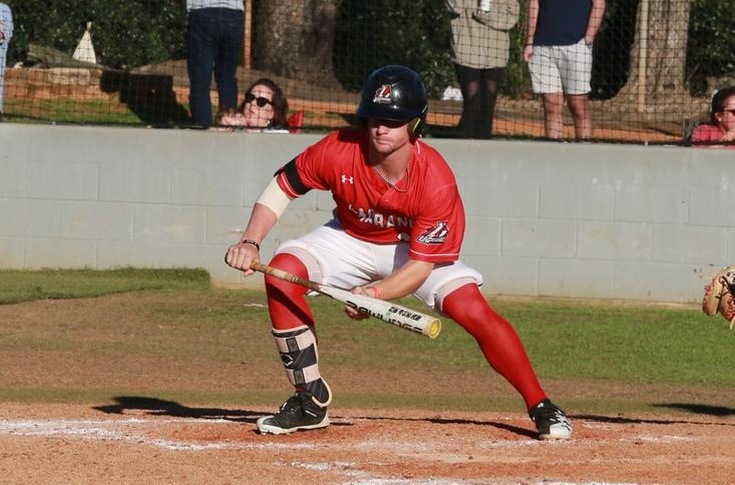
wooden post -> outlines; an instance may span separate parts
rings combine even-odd
[[[645,112],[647,103],[646,95],[647,93],[647,81],[646,77],[647,71],[648,41],[649,5],[648,0],[642,0],[640,9],[641,13],[639,36],[639,51],[638,70],[637,111],[641,113]]]
[[[243,57],[243,65],[246,70],[251,70],[251,54],[252,46],[251,42],[252,32],[252,0],[245,0],[244,30]]]

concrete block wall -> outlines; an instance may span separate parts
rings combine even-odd
[[[728,150],[565,143],[429,139],[445,156],[455,171],[469,219],[462,258],[485,275],[484,291],[489,294],[617,299],[687,303],[699,300],[704,279],[721,266],[735,263],[735,212],[729,208],[735,192],[735,152]],[[239,235],[255,200],[276,169],[322,136],[137,129],[1,124],[0,137],[0,268],[86,267],[102,269],[123,266],[168,267],[204,267],[218,285],[259,286],[260,278],[244,278],[223,264],[224,251]],[[262,248],[266,260],[282,240],[297,236],[330,219],[333,204],[329,194],[313,192],[293,203]]]

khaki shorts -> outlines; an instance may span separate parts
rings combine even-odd
[[[529,68],[534,93],[548,94],[561,92],[572,95],[589,94],[592,66],[592,46],[585,43],[584,38],[576,44],[565,46],[534,46],[532,56],[529,62]]]
[[[303,262],[309,273],[309,279],[332,286],[348,290],[386,277],[408,261],[408,243],[388,244],[376,244],[356,239],[344,232],[337,221],[332,221],[297,239],[283,242],[275,252],[292,254]],[[483,279],[480,273],[458,261],[451,264],[437,265],[426,281],[412,294],[428,306],[439,311],[442,297],[463,285],[472,282],[482,286]]]

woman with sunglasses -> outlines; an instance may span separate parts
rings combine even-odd
[[[261,78],[256,81],[247,89],[244,100],[238,108],[237,112],[223,112],[219,118],[217,125],[227,127],[236,127],[257,130],[283,130],[288,128],[287,118],[288,108],[287,99],[278,85],[269,78]]]
[[[710,123],[699,125],[692,134],[692,143],[696,146],[706,146],[735,148],[735,86],[730,86],[716,92],[712,98],[711,119]]]

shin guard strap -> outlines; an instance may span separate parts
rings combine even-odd
[[[285,331],[273,328],[273,335],[289,381],[297,388],[303,388],[312,393],[314,402],[320,406],[325,407],[331,402],[331,391],[325,380],[320,375],[318,364],[318,353],[316,337],[311,327],[305,325]]]
[[[273,333],[280,356],[290,382],[295,386],[302,386],[321,378],[318,368],[318,355],[315,335],[309,326],[300,326],[295,329],[284,331],[273,329]]]

